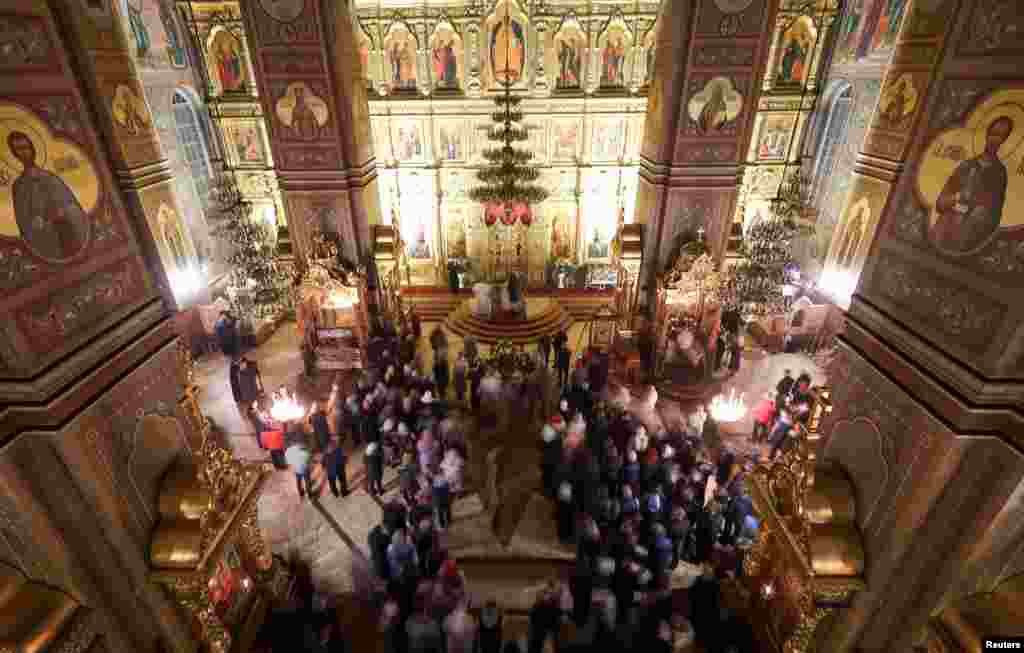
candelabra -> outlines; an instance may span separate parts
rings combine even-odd
[[[735,388],[733,388],[728,397],[718,394],[712,400],[710,406],[710,414],[716,422],[725,423],[729,423],[738,421],[746,415],[747,409],[744,399],[744,392],[737,396]]]

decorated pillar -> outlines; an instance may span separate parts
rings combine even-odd
[[[270,127],[270,143],[292,235],[299,256],[305,256],[318,233],[334,233],[341,239],[343,255],[352,260],[362,260],[370,248],[370,226],[379,223],[379,208],[365,82],[352,16],[346,3],[316,3],[297,0],[274,2],[266,1],[242,3],[242,10],[253,51],[254,68],[264,110]],[[303,61],[301,68],[288,64],[297,58]]]
[[[1024,460],[1020,435],[1024,430],[1024,313],[1019,298],[1024,290],[1024,250],[1021,246],[1024,187],[1024,85],[1019,54],[1024,44],[1019,3],[1005,0],[915,2],[893,14],[891,2],[848,8],[863,13],[863,21],[848,13],[837,36],[836,59],[866,65],[891,52],[877,104],[860,148],[827,265],[841,261],[857,283],[830,370],[835,409],[829,420],[821,456],[844,464],[857,490],[857,505],[869,507],[859,523],[865,538],[867,588],[834,628],[826,650],[906,650],[922,644],[930,617],[963,597],[991,590],[1024,568],[1024,524],[1019,497],[1024,488]]]
[[[763,30],[776,9],[773,0],[702,0],[696,3],[682,0],[671,0],[663,4],[658,27],[643,144],[636,221],[644,223],[648,232],[643,281],[647,292],[653,292],[653,278],[671,258],[679,236],[703,227],[707,245],[713,256],[721,256],[736,201],[742,160],[750,138],[750,129],[761,85],[757,73],[771,34]]]

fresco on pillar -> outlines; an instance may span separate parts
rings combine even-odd
[[[435,90],[444,91],[460,91],[463,69],[464,48],[462,40],[452,24],[446,20],[438,24],[429,40],[432,76]]]
[[[628,67],[629,53],[632,48],[632,35],[621,16],[617,16],[612,18],[598,39],[600,73],[599,84],[601,88],[624,88],[630,80]]]
[[[929,73],[916,73],[890,69],[882,89],[877,108],[874,113],[870,128],[864,143],[864,151],[873,155],[894,160],[902,160],[910,140],[910,133],[923,95],[930,80]]]
[[[29,375],[96,335],[99,329],[135,309],[154,290],[140,258],[131,251],[133,241],[122,209],[95,149],[95,137],[87,126],[86,115],[71,92],[63,99],[28,97],[0,102],[0,288],[4,293],[2,313],[10,318],[8,328],[0,334],[0,374]],[[92,272],[82,269],[90,260],[96,266]]]
[[[1024,48],[1024,26],[1019,3],[1014,0],[997,0],[993,2],[978,3],[968,23],[968,28],[962,37],[957,53],[973,55],[988,55],[999,54],[1018,55]],[[918,0],[911,16],[916,16],[916,6],[922,2]],[[910,26],[914,26],[913,19]]]
[[[795,19],[790,26],[783,31],[777,46],[776,62],[773,77],[776,86],[781,87],[792,86],[801,88],[810,73],[809,68],[816,39],[817,31],[810,17],[806,16],[800,16]]]
[[[1017,253],[1018,265],[1024,265],[1024,124],[1024,88],[997,90],[978,100],[967,112],[962,124],[952,123],[932,132],[928,145],[917,164],[916,181],[917,201],[927,212],[927,222],[920,225],[932,246],[942,254],[984,269],[999,270],[997,251],[1004,248]],[[1003,273],[1011,272],[1003,258]],[[1020,286],[1019,272],[1014,282]]]
[[[570,15],[563,22],[552,39],[547,56],[546,67],[553,76],[555,89],[565,91],[579,90],[583,87],[586,68],[585,62],[587,47],[587,37],[574,15]]]
[[[697,34],[724,37],[742,36],[760,34],[763,26],[765,4],[764,0],[702,0],[697,23]]]
[[[683,132],[688,135],[711,136],[732,136],[737,133],[740,121],[738,119],[743,111],[745,99],[738,86],[745,90],[750,79],[737,80],[724,76],[717,76],[709,78],[705,76],[696,76],[688,83],[689,100],[686,105],[685,114],[688,119],[684,123]]]
[[[327,95],[325,87],[319,82],[291,82],[273,89],[277,98],[274,104],[274,113],[276,120],[278,137],[283,140],[314,141],[332,136],[329,107],[324,99]]]
[[[390,92],[394,93],[409,92],[415,92],[417,83],[417,56],[418,44],[415,36],[406,24],[396,22],[390,26],[384,39],[383,46],[385,57],[386,79]]]

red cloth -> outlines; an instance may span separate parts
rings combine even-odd
[[[284,448],[284,432],[279,430],[272,431],[265,431],[261,433],[261,439],[264,447],[271,450],[279,450]]]
[[[764,425],[769,425],[775,412],[775,404],[774,400],[765,399],[755,407],[753,414],[756,421]]]

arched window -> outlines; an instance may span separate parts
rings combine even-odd
[[[852,86],[845,82],[830,94],[826,95],[826,112],[815,136],[813,166],[811,172],[811,189],[813,201],[818,201],[834,168],[850,116],[852,93]]]
[[[194,191],[198,197],[200,206],[206,209],[212,176],[209,154],[203,130],[200,125],[199,118],[192,100],[184,90],[175,90],[172,102],[178,146],[181,158],[188,166]]]

